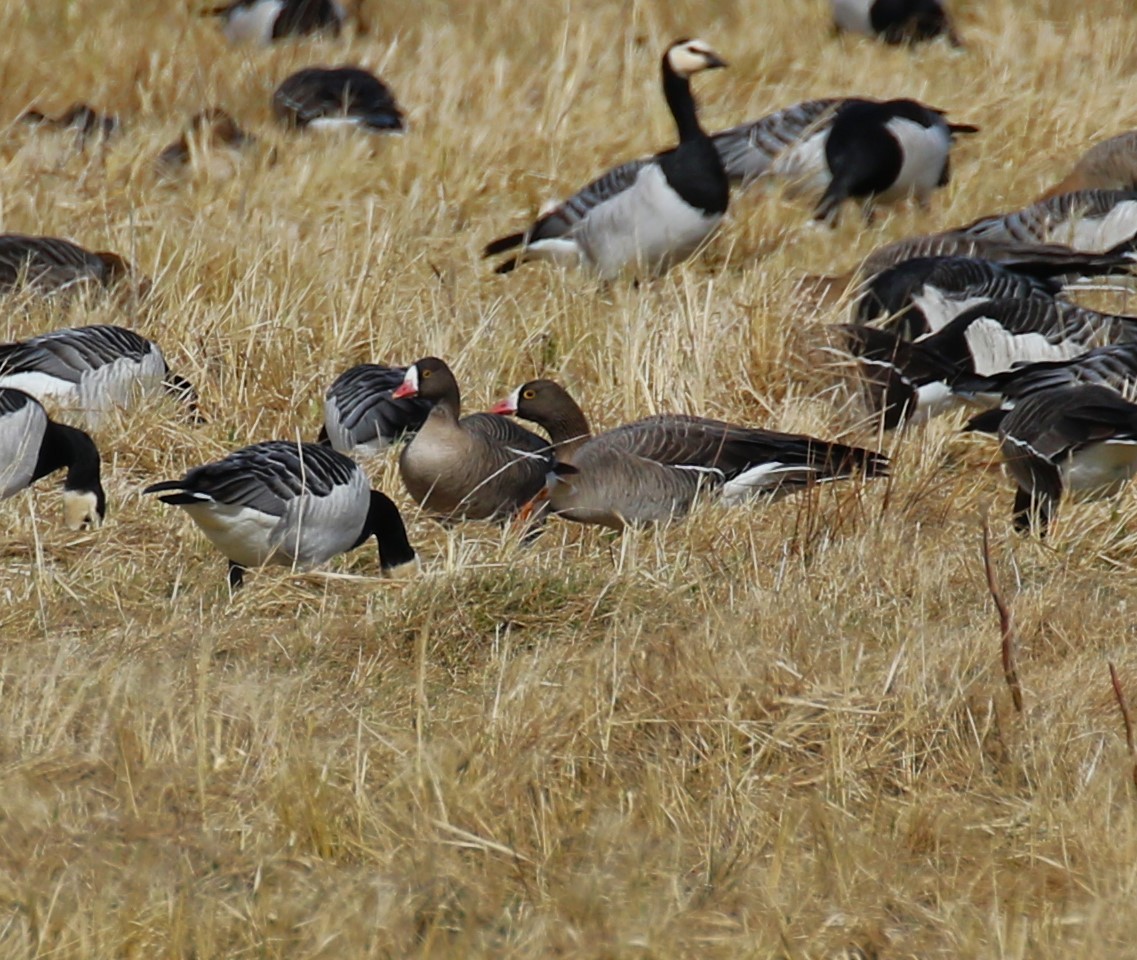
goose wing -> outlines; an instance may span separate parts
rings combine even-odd
[[[775,158],[789,148],[829,126],[839,107],[847,101],[841,98],[826,98],[802,102],[752,121],[715,133],[711,138],[719,154],[729,179],[745,187],[768,171]]]
[[[105,264],[91,253],[78,245],[59,238],[4,233],[0,238],[0,285],[10,288],[24,278],[32,285],[61,286],[83,279],[102,279],[105,274]]]
[[[418,431],[429,412],[431,404],[418,398],[394,399],[391,395],[402,383],[405,377],[405,368],[380,364],[361,364],[344,372],[330,386],[325,397],[325,433],[333,439],[333,445],[342,452],[348,452],[347,448],[371,443],[380,439],[389,444],[406,433]]]
[[[982,218],[960,228],[958,232],[970,238],[1008,243],[1047,243],[1058,237],[1078,249],[1085,249],[1090,241],[1079,236],[1079,226],[1082,221],[1118,220],[1116,227],[1121,232],[1103,247],[1108,250],[1119,243],[1132,238],[1137,228],[1137,191],[1089,189],[1053,196],[1016,211]]]
[[[483,413],[476,413],[462,418],[461,423],[464,429],[471,434],[492,444],[500,445],[522,455],[535,455],[537,459],[550,463],[552,459],[550,442],[535,433],[524,428],[514,420],[502,415]]]

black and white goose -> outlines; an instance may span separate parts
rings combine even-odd
[[[416,560],[400,513],[389,497],[371,488],[361,468],[349,458],[320,444],[271,441],[241,448],[219,461],[190,469],[180,480],[165,481],[148,486],[143,493],[158,494],[163,502],[182,507],[229,562],[229,585],[238,588],[248,567],[271,564],[308,568],[361,545],[370,535],[376,537],[381,568],[385,571]]]
[[[58,330],[18,342],[0,345],[0,386],[20,389],[43,401],[51,401],[80,412],[88,424],[95,426],[104,414],[114,407],[128,407],[137,401],[140,395],[162,389],[174,395],[196,414],[197,394],[190,383],[170,370],[159,346],[141,335],[115,325],[94,325]]]
[[[42,406],[34,397],[20,390],[0,387],[0,499],[11,497],[41,478],[61,469],[68,469],[63,490],[64,521],[71,530],[86,526],[99,527],[106,515],[106,498],[101,483],[101,466],[98,450],[90,436],[81,430],[51,420]]]
[[[326,443],[339,452],[352,456],[371,456],[379,453],[398,440],[418,431],[432,408],[432,402],[418,397],[393,398],[392,394],[404,383],[406,368],[366,363],[351,368],[336,378],[326,392],[324,407],[324,423],[317,442]]]
[[[275,116],[289,126],[309,130],[326,130],[357,128],[372,132],[397,133],[404,130],[404,116],[390,88],[380,79],[365,69],[352,66],[330,67],[313,67],[300,70],[286,78],[274,92],[272,102]]]
[[[8,233],[0,235],[0,292],[8,292],[20,288],[28,288],[44,294],[61,292],[92,284],[108,287],[131,272],[131,265],[119,255],[106,251],[92,252],[70,241],[59,238]]]
[[[1000,445],[1006,470],[1017,483],[1013,512],[1014,527],[1021,531],[1033,529],[1044,535],[1064,491],[1089,500],[1113,495],[1120,491],[1137,472],[1137,406],[1115,391],[1099,384],[1080,384],[1035,392],[1024,399],[1005,417],[999,429]]]
[[[877,37],[892,45],[908,44],[931,40],[944,35],[953,46],[960,47],[962,43],[941,0],[829,0],[836,30]]]
[[[1137,190],[1092,190],[1077,191],[1051,197],[1016,211],[982,218],[953,232],[967,237],[985,241],[1038,244],[1062,243],[1075,250],[1094,253],[1121,252],[1132,250],[1133,242],[1137,237]]]
[[[1137,341],[1137,318],[1101,313],[1042,296],[1022,299],[994,300],[969,308],[940,330],[910,342],[889,331],[854,325],[841,326],[850,352],[857,357],[872,409],[883,414],[885,426],[894,427],[903,422],[918,422],[970,402],[989,406],[998,402],[998,396],[985,396],[975,387],[976,380],[1013,369],[1016,365],[1051,360],[1069,360],[1098,345]]]
[[[235,0],[230,3],[205,11],[205,15],[219,16],[223,21],[223,33],[230,42],[268,44],[284,38],[321,33],[338,36],[345,20],[345,12],[342,6],[334,0]]]
[[[946,185],[950,178],[949,156],[955,134],[978,132],[973,125],[948,123],[943,112],[908,99],[879,102],[852,100],[838,109],[825,141],[825,158],[830,180],[814,213],[817,219],[834,224],[840,206],[848,199],[860,200],[868,217],[875,202],[892,200],[911,195],[924,205],[935,189]]]
[[[690,77],[701,71],[723,67],[727,64],[705,43],[697,39],[676,41],[664,53],[661,65],[663,92],[678,129],[679,145],[669,150],[613,168],[523,230],[487,244],[483,256],[490,257],[521,247],[519,254],[496,267],[497,273],[509,272],[519,263],[531,260],[549,260],[565,266],[582,266],[609,280],[628,267],[649,275],[658,275],[691,256],[718,227],[728,207],[729,185],[718,151],[699,123],[696,105],[690,90]]]

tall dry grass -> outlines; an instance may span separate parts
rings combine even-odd
[[[1137,700],[1137,513],[1131,493],[1112,504],[1070,505],[1046,544],[1010,535],[1010,495],[991,446],[944,420],[899,437],[876,437],[818,348],[839,311],[815,312],[794,293],[801,275],[845,269],[878,243],[1032,200],[1094,139],[1136,125],[1137,17],[1129,0],[956,2],[967,52],[936,44],[913,53],[829,34],[824,2],[364,2],[361,29],[343,40],[234,50],[180,4],[46,1],[0,7],[5,38],[0,228],[62,235],[128,255],[155,284],[143,305],[11,303],[0,320],[4,339],[82,322],[123,322],[161,341],[174,367],[200,387],[207,425],[184,424],[169,403],[130,413],[99,428],[112,514],[104,530],[75,536],[62,529],[56,481],[0,505],[0,957],[440,956],[1114,958],[1137,955],[1137,800],[1106,661]],[[365,359],[406,360],[431,352],[451,359],[474,409],[538,373],[566,381],[601,426],[659,410],[683,410],[882,445],[895,456],[894,478],[739,510],[707,505],[684,525],[619,537],[557,525],[528,550],[494,526],[440,529],[410,507],[391,460],[368,469],[403,504],[425,568],[411,583],[380,580],[372,548],[305,575],[258,570],[230,601],[221,559],[179,513],[140,498],[141,487],[253,440],[315,436],[323,388],[340,369]],[[954,182],[924,211],[897,208],[868,230],[849,214],[835,233],[810,226],[806,204],[756,192],[742,198],[705,256],[638,290],[531,267],[497,279],[477,257],[481,245],[612,163],[668,143],[673,133],[657,88],[657,58],[669,38],[698,33],[733,63],[697,84],[707,126],[720,127],[817,94],[914,95],[984,129],[957,149]],[[405,139],[309,138],[276,131],[267,104],[274,84],[300,65],[352,60],[379,70],[409,110]],[[172,185],[154,179],[149,160],[209,103],[227,108],[263,142],[229,179],[204,171]],[[124,115],[125,133],[105,149],[75,154],[65,140],[12,122],[31,103],[56,111],[79,98]],[[989,514],[997,574],[1015,614],[1025,711],[1015,714],[1002,676],[998,625],[983,576],[979,531]]]

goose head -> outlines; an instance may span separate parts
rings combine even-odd
[[[456,380],[448,365],[441,359],[434,357],[427,357],[417,361],[407,368],[403,382],[391,395],[393,399],[417,397],[436,403],[447,401],[457,405],[459,392]]]
[[[684,79],[704,70],[727,67],[727,63],[704,41],[697,39],[682,39],[673,43],[666,52],[664,57],[665,63],[672,73]]]
[[[527,382],[519,387],[508,397],[498,402],[489,412],[497,414],[517,416],[539,424],[558,419],[563,412],[566,400],[572,402],[568,394],[559,384],[547,379],[539,379]]]
[[[106,497],[101,484],[97,481],[88,489],[63,489],[63,509],[65,526],[71,530],[79,530],[83,528],[96,529],[101,526],[106,514]]]

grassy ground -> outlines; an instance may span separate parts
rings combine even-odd
[[[173,366],[200,387],[207,425],[183,424],[170,404],[129,413],[99,429],[112,515],[93,535],[63,529],[56,481],[0,505],[0,957],[429,956],[1114,958],[1137,955],[1137,798],[1106,661],[1137,701],[1137,506],[1129,493],[1114,504],[1070,505],[1045,545],[1010,535],[1010,490],[988,442],[959,435],[951,418],[899,437],[876,437],[819,348],[840,311],[815,312],[794,291],[803,274],[839,272],[880,243],[1031,201],[1093,140],[1136,125],[1137,23],[1130,0],[956,2],[966,53],[938,44],[913,53],[829,34],[824,2],[365,2],[361,30],[342,41],[235,50],[179,4],[46,1],[2,6],[4,122],[33,102],[53,112],[80,98],[123,114],[126,132],[105,151],[71,152],[65,139],[7,124],[0,150],[0,228],[66,236],[128,255],[155,284],[147,303],[11,304],[0,319],[4,339],[80,322],[123,322],[161,341]],[[230,601],[222,561],[182,515],[139,496],[141,487],[253,440],[315,436],[323,388],[339,370],[367,358],[406,362],[429,352],[451,359],[474,410],[538,373],[567,382],[600,426],[671,409],[882,445],[895,456],[894,478],[740,510],[707,505],[684,525],[622,537],[557,525],[530,550],[493,526],[442,530],[410,508],[391,460],[372,465],[376,483],[400,498],[425,567],[412,582],[380,580],[372,547],[309,574],[257,570]],[[668,143],[673,134],[658,89],[657,59],[668,39],[699,34],[733,64],[696,83],[708,126],[721,127],[815,95],[914,95],[984,129],[957,149],[954,181],[926,211],[898,208],[868,230],[850,214],[834,233],[809,226],[807,204],[773,195],[746,195],[706,254],[651,286],[602,289],[537,266],[497,279],[478,258],[479,247],[612,163]],[[403,139],[305,139],[273,128],[267,97],[293,68],[350,59],[379,70],[408,110],[411,132]],[[205,169],[173,185],[153,178],[150,159],[206,104],[225,106],[263,142],[229,177]],[[1016,615],[1025,710],[1015,713],[1000,669],[998,624],[983,576],[979,532],[989,514],[996,572]]]

